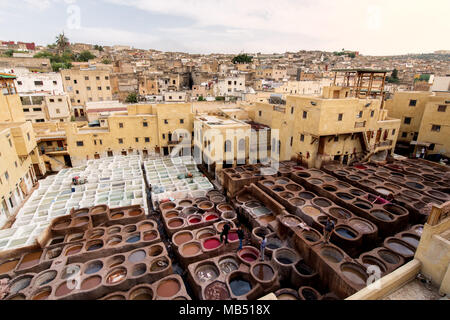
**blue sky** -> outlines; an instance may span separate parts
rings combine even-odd
[[[421,1],[417,0],[275,0],[71,0],[0,0],[0,40],[33,41],[39,44],[53,43],[56,35],[64,30],[70,41],[106,45],[119,44],[130,45],[138,48],[168,51],[185,51],[193,53],[216,53],[261,52],[268,53],[304,50],[324,50],[331,51],[345,49],[358,50],[363,54],[376,55],[432,52],[441,49],[450,49],[448,14],[450,10],[450,0]]]

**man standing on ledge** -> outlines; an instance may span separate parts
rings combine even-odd
[[[330,237],[335,225],[334,223],[335,222],[331,220],[328,216],[324,227],[324,233],[325,243],[328,244],[329,242]]]
[[[223,227],[222,232],[220,234],[220,242],[223,242],[223,237],[225,237],[225,244],[228,244],[228,235],[230,228],[231,228],[230,223],[226,223]]]

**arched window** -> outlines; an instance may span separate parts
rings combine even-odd
[[[245,151],[246,144],[245,143],[245,139],[240,139],[239,142],[239,151]]]
[[[230,140],[226,140],[224,146],[224,151],[227,152],[231,151],[231,142]]]

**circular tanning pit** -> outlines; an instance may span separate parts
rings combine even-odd
[[[87,225],[89,222],[89,218],[87,217],[78,217],[73,219],[72,224],[73,227],[79,227]]]
[[[217,210],[221,212],[233,211],[234,210],[232,206],[230,204],[226,203],[220,203],[222,204],[217,205]]]
[[[274,186],[274,182],[270,180],[266,180],[268,181],[263,181],[262,184],[267,187],[270,188],[273,186]]]
[[[270,230],[268,228],[264,227],[258,227],[253,230],[253,234],[257,237],[262,239],[263,237],[268,235],[270,232]]]
[[[376,230],[376,226],[367,220],[360,218],[354,217],[356,218],[352,218],[348,221],[348,225],[350,226],[359,232],[363,234],[366,234],[374,232]]]
[[[225,258],[219,261],[219,267],[222,273],[224,274],[228,274],[238,269],[239,267],[239,263],[235,258],[229,257],[231,258]]]
[[[304,238],[308,241],[312,243],[318,242],[321,238],[321,234],[317,231],[313,229],[309,229],[311,230],[306,230],[302,231],[302,234]]]
[[[413,233],[403,233],[401,236],[401,240],[409,244],[415,248],[417,248],[419,244],[420,240],[420,237],[417,235]]]
[[[93,277],[89,277],[82,282],[81,285],[81,290],[91,290],[97,287],[101,284],[102,280],[102,277],[100,276],[91,276]]]
[[[276,186],[272,187],[272,191],[277,192],[277,193],[282,192],[284,191],[284,187],[283,186],[279,186],[275,185]]]
[[[314,288],[310,287],[301,287],[300,289],[299,287],[298,293],[301,300],[318,300],[320,299],[320,295]]]
[[[330,185],[325,185],[324,184],[323,189],[330,192],[336,192],[337,190],[338,189],[334,186]]]
[[[404,208],[394,204],[387,204],[383,206],[384,210],[385,210],[394,215],[401,216],[407,215],[408,214],[408,210]]]
[[[273,281],[276,277],[276,273],[274,269],[272,268],[270,264],[266,263],[255,263],[255,264],[251,266],[250,271],[254,278],[261,282],[269,283]]]
[[[352,204],[360,208],[365,210],[369,210],[373,207],[372,204],[369,203],[364,201],[359,200],[357,201],[356,201]]]
[[[137,216],[142,215],[144,214],[144,210],[140,208],[135,208],[137,209],[132,209],[127,212],[128,216],[132,217],[136,217]]]
[[[93,274],[99,272],[103,267],[103,263],[101,260],[98,260],[90,262],[86,265],[84,272],[86,274]]]
[[[285,199],[290,199],[294,196],[293,193],[289,192],[282,192],[281,194],[280,192],[280,197],[281,197]]]
[[[308,179],[308,182],[315,185],[319,185],[324,183],[324,181],[320,179],[314,178],[310,179]]]
[[[168,227],[174,229],[182,227],[185,223],[185,220],[183,218],[179,218],[179,217],[177,218],[173,218],[169,219],[167,223]]]
[[[442,192],[435,190],[432,190],[428,191],[428,194],[433,197],[435,197],[441,199],[448,199],[448,195]],[[433,201],[435,201],[434,199]]]
[[[289,199],[289,203],[295,206],[302,206],[306,203],[305,202],[303,199],[299,198],[291,198],[293,199]]]
[[[132,277],[138,277],[146,273],[146,271],[147,267],[145,263],[139,263],[141,264],[134,265],[132,269]]]
[[[378,267],[381,272],[384,273],[387,271],[387,266],[379,259],[371,255],[364,255],[361,259],[361,261],[365,268],[371,268],[371,266],[375,266]]]
[[[139,232],[137,233],[132,233],[126,240],[127,243],[134,243],[138,242],[141,238],[141,236]]]
[[[210,197],[210,199],[214,204],[218,204],[226,201],[226,200],[225,196],[221,195],[218,195]]]
[[[132,300],[153,300],[153,295],[154,297],[153,291],[151,288],[147,287],[139,287],[132,290],[129,295],[129,299]]]
[[[144,232],[143,235],[143,241],[151,241],[157,238],[158,236],[158,235],[157,231],[153,230],[152,231]]]
[[[33,277],[29,275],[24,275],[26,276],[21,276],[13,280],[9,288],[9,294],[12,295],[13,295],[28,287]]]
[[[105,298],[103,299],[106,300],[126,300],[125,296],[118,294],[114,294]]]
[[[344,277],[351,282],[359,286],[363,286],[366,285],[367,280],[368,276],[365,270],[359,265],[355,263],[347,262],[341,265],[340,269]]]
[[[65,280],[69,278],[73,278],[74,276],[80,272],[81,268],[79,265],[73,264],[74,265],[69,265],[65,267],[61,273],[61,279]]]
[[[71,234],[67,235],[67,239],[66,242],[70,242],[82,240],[84,236],[84,233],[73,233],[75,234]]]
[[[294,192],[298,192],[304,189],[300,186],[296,184],[289,184],[287,185],[286,186],[286,190]]]
[[[355,189],[351,189],[349,190],[351,194],[357,196],[361,196],[365,195],[365,192],[363,190]]]
[[[291,227],[295,227],[299,226],[302,222],[303,221],[299,218],[293,215],[285,215],[281,220],[282,223],[286,226]]]
[[[88,215],[89,211],[89,209],[79,209],[81,210],[76,210],[73,215],[75,217],[84,217]]]
[[[160,208],[162,211],[171,210],[175,208],[176,208],[176,204],[173,202],[165,202],[160,205]]]
[[[56,249],[51,249],[47,251],[46,255],[46,259],[50,260],[56,258],[60,256],[62,252],[62,248],[54,248]]]
[[[184,243],[180,248],[180,253],[184,256],[189,257],[194,256],[200,253],[201,253],[201,247],[199,242],[195,241],[191,241],[191,242]]]
[[[111,219],[113,220],[117,220],[120,219],[124,217],[124,212],[115,212],[111,215]]]
[[[301,208],[301,211],[305,214],[313,218],[316,218],[321,215],[321,211],[320,209],[313,206],[308,205]]]
[[[198,224],[202,222],[202,216],[200,215],[191,215],[187,217],[187,219],[188,223],[192,225],[194,224]]]
[[[51,282],[56,278],[57,274],[57,272],[53,270],[48,270],[50,271],[46,271],[37,277],[34,283],[34,287],[39,287],[47,284]]]
[[[266,248],[270,250],[275,250],[282,247],[283,245],[282,241],[280,239],[276,238],[268,238],[267,241]]]
[[[228,223],[231,225],[231,229],[232,228],[234,227],[234,223],[231,221],[221,221],[216,224],[216,228],[219,233],[222,232],[224,225]]]
[[[191,232],[187,231],[183,231],[176,233],[173,237],[173,242],[178,246],[180,246],[182,244],[190,241],[193,240],[193,235]]]
[[[388,222],[394,220],[394,216],[388,212],[384,210],[381,210],[378,209],[370,211],[370,215],[380,220]]]
[[[236,196],[236,200],[240,203],[242,204],[250,201],[254,200],[254,197],[247,193],[242,193],[244,194],[240,194]]]
[[[241,175],[239,174],[232,174],[231,177],[235,179],[241,179]]]
[[[276,219],[276,217],[272,215],[267,215],[263,216],[257,219],[263,224],[264,225],[265,225],[269,224]]]
[[[159,283],[156,291],[158,296],[164,298],[168,298],[172,297],[177,294],[180,290],[181,289],[181,285],[179,281],[174,278],[170,278],[172,279],[167,279],[163,280]]]
[[[184,207],[191,207],[193,205],[193,201],[188,199],[184,199],[186,200],[181,200],[178,204],[179,206]]]
[[[356,181],[361,180],[361,177],[357,175],[350,175],[347,177],[349,180]]]
[[[327,208],[325,207],[329,207],[333,204],[328,199],[324,198],[315,198],[312,202],[316,205],[320,207]]]
[[[58,297],[60,297],[65,296],[69,294],[76,288],[73,287],[75,287],[71,281],[69,286],[67,281],[62,282],[57,288],[55,292],[55,296]]]
[[[199,208],[205,211],[209,211],[213,209],[215,204],[210,201],[203,201],[198,204],[198,208]]]
[[[295,265],[295,267],[298,272],[299,273],[304,276],[310,276],[314,274],[315,273],[313,269],[302,260],[299,260]]]
[[[211,228],[206,228],[208,229],[203,229],[198,231],[196,235],[196,239],[199,240],[208,238],[212,237],[216,235],[216,233],[215,229]]]
[[[163,247],[160,245],[153,245],[155,246],[151,246],[148,250],[148,255],[152,257],[155,257],[161,255],[163,252]]]
[[[175,210],[171,210],[166,212],[165,211],[164,216],[167,220],[168,219],[174,218],[179,216],[179,212]]]
[[[397,254],[407,258],[413,256],[415,252],[415,249],[409,244],[398,239],[394,238],[390,238],[385,240],[384,246],[388,248]]]
[[[217,220],[219,219],[219,216],[216,214],[211,214],[213,213],[205,215],[204,220],[207,222]]]
[[[287,288],[283,288],[275,292],[275,294],[277,298],[277,300],[298,300],[298,295],[296,291],[292,289]]]
[[[96,206],[91,209],[91,214],[94,215],[101,214],[106,212],[108,208],[106,205],[98,205],[100,206]]]
[[[276,180],[275,183],[280,185],[284,185],[289,183],[290,181],[284,178],[280,178]]]
[[[65,256],[68,256],[78,254],[82,249],[82,245],[73,245],[68,247],[65,252]]]
[[[256,248],[247,246],[245,246],[238,252],[238,256],[246,263],[251,263],[255,261],[259,258],[260,253],[259,252]]]
[[[339,192],[335,195],[341,199],[346,201],[350,201],[354,199],[355,197],[348,193],[340,192]]]
[[[293,250],[286,248],[281,248],[275,251],[273,256],[275,260],[279,263],[283,265],[291,265],[297,263],[299,259],[299,256]]]
[[[151,230],[156,228],[154,222],[144,222],[138,225],[138,231],[143,232]]]
[[[400,263],[401,259],[400,258],[397,254],[392,252],[388,250],[380,250],[379,249],[378,254],[383,261],[388,263],[392,265],[396,265]]]
[[[334,217],[338,219],[344,219],[342,220],[348,219],[352,217],[352,214],[347,210],[343,208],[337,207],[333,207],[329,209],[329,213]]]
[[[321,251],[321,254],[328,262],[337,263],[341,262],[344,258],[344,254],[341,251],[334,247],[328,246],[324,246]]]
[[[140,262],[145,259],[146,255],[146,252],[143,250],[138,250],[136,251],[135,251],[129,255],[128,260],[132,263],[136,263]]]
[[[233,220],[237,217],[235,212],[233,211],[227,211],[222,213],[221,218],[225,220]]]
[[[309,192],[301,192],[299,195],[299,197],[303,199],[310,200],[316,197],[313,193]]]
[[[308,173],[306,172],[305,172],[298,172],[297,171],[296,176],[303,178],[308,178],[312,176]]]
[[[103,241],[101,240],[93,240],[95,241],[91,241],[87,242],[86,247],[86,251],[92,251],[100,249],[103,247]]]
[[[52,229],[57,230],[59,230],[67,228],[71,223],[71,219],[69,218],[66,218],[62,219],[58,220],[60,221],[55,222],[52,228]]]
[[[127,269],[123,267],[118,267],[109,272],[106,277],[106,283],[111,285],[119,283],[125,279],[127,275]]]
[[[421,184],[416,182],[411,181],[408,181],[404,183],[409,187],[413,189],[422,190],[425,188],[424,185]]]
[[[233,273],[229,280],[229,285],[234,296],[241,296],[245,295],[252,290],[252,285],[249,278],[248,274],[244,274],[239,272]]]
[[[205,250],[212,250],[218,248],[221,244],[220,240],[216,238],[207,238],[202,241],[202,245]]]
[[[230,294],[227,287],[225,283],[217,281],[210,284],[205,288],[203,296],[204,296],[205,300],[229,300],[230,298]]]
[[[354,230],[346,226],[342,225],[335,228],[334,231],[337,235],[343,238],[350,240],[354,239],[358,236],[357,231]]]
[[[121,243],[122,241],[122,236],[118,235],[114,235],[116,236],[113,236],[107,239],[106,244],[108,246],[115,246]]]
[[[46,287],[44,288],[39,290],[33,294],[31,299],[34,300],[46,300],[50,295],[52,291],[52,288],[50,287]]]
[[[89,237],[89,239],[96,239],[101,238],[104,234],[105,233],[104,229],[93,229]]]
[[[350,188],[353,187],[349,184],[345,182],[339,181],[337,182],[336,183],[337,187],[340,188]]]
[[[166,257],[162,257],[157,259],[151,264],[150,268],[150,272],[159,272],[164,270],[169,267],[170,263],[169,261]]]
[[[121,228],[117,226],[116,226],[109,228],[107,231],[108,234],[114,234],[119,233],[121,232]]]
[[[206,263],[197,267],[195,271],[196,280],[197,280],[203,283],[215,280],[219,275],[220,273],[218,269],[215,264],[211,263]]]
[[[121,255],[117,255],[108,259],[106,264],[109,269],[111,269],[120,265],[125,262],[125,256]]]

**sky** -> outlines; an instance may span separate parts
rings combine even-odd
[[[195,53],[283,53],[287,51],[312,50],[338,51],[342,49],[358,51],[366,55],[392,55],[412,53],[428,53],[438,50],[450,50],[450,0],[241,0],[0,0],[0,40],[23,41],[46,45],[54,42],[56,35],[64,31],[70,42],[109,45],[119,44],[132,46],[136,48]]]

